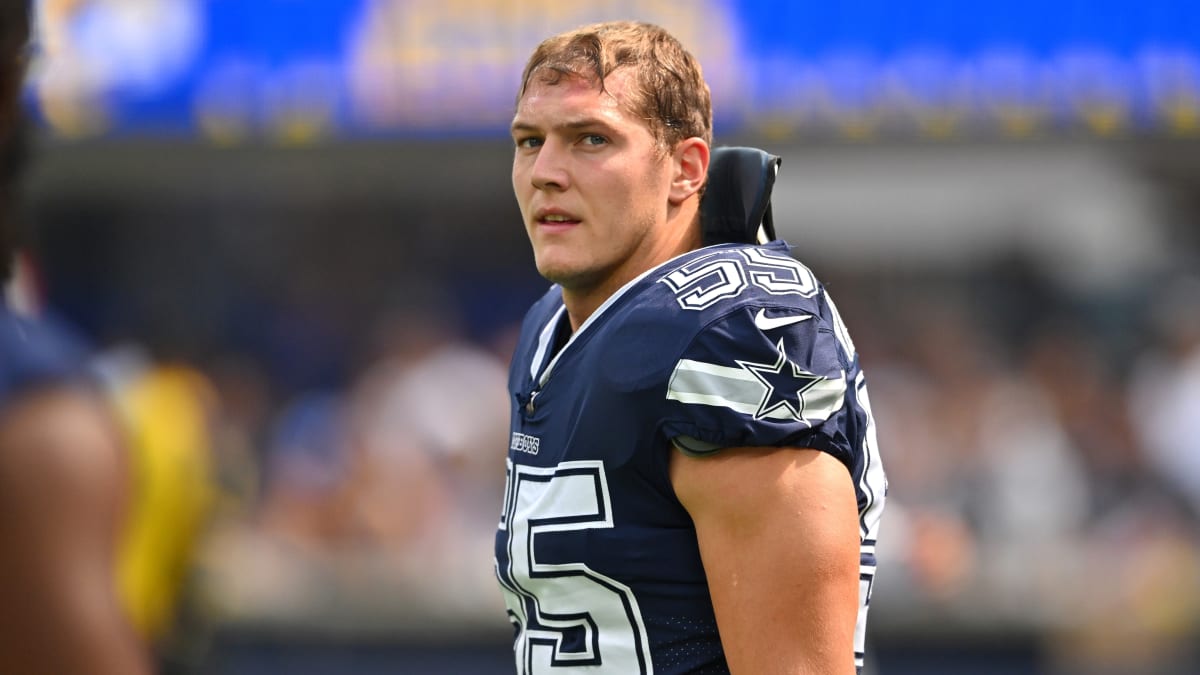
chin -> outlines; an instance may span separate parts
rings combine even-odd
[[[563,251],[550,247],[540,250],[534,249],[535,266],[540,275],[557,283],[560,278],[569,278],[575,273],[578,263],[573,263],[569,256],[562,255]]]
[[[552,265],[538,266],[539,274],[551,282],[567,287],[573,286],[575,281],[579,276],[578,272],[567,266]]]
[[[597,271],[583,265],[573,264],[563,261],[544,261],[537,265],[538,271],[544,278],[565,288],[574,289],[593,285],[599,275]]]

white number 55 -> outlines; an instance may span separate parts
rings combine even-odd
[[[798,295],[809,298],[820,290],[816,280],[808,268],[788,255],[760,248],[740,249],[741,258],[718,258],[716,253],[705,255],[666,275],[660,280],[672,289],[680,306],[688,310],[703,310],[724,299],[738,296],[751,285],[755,286],[772,295]]]

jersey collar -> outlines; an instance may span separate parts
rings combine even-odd
[[[730,244],[716,244],[683,253],[648,269],[621,287],[605,300],[570,337],[565,345],[542,367],[543,362],[546,358],[560,321],[564,320],[565,308],[560,296],[558,308],[543,327],[539,336],[537,349],[531,362],[530,373],[531,379],[537,382],[537,387],[543,387],[562,355],[568,351],[581,335],[585,335],[588,330],[609,308],[615,304],[645,278],[700,252],[718,248],[728,248]],[[542,376],[537,375],[540,368]]]

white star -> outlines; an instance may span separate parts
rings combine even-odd
[[[791,363],[791,374],[784,373],[784,365],[788,363],[782,338],[777,342],[778,358],[773,364],[761,364],[738,360],[736,362],[765,386],[765,392],[754,415],[755,419],[762,419],[782,407],[797,421],[806,421],[803,416],[804,404],[802,394],[824,378],[802,370],[796,363]],[[793,397],[796,403],[790,402]]]

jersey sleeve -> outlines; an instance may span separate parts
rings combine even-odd
[[[664,434],[685,452],[702,454],[730,447],[807,447],[827,452],[850,464],[854,452],[847,428],[847,385],[850,363],[830,321],[823,319],[818,306],[756,305],[748,304],[739,306],[701,329],[677,360],[667,383],[667,411],[662,427]]]
[[[0,305],[0,401],[38,386],[69,381],[85,381],[87,376],[85,359],[86,353],[82,342],[61,325],[50,320],[33,321],[17,317]]]

